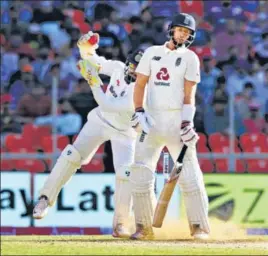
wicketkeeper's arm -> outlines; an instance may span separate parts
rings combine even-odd
[[[102,110],[106,112],[124,112],[129,111],[133,112],[134,111],[134,107],[132,102],[127,95],[124,97],[120,97],[120,99],[116,99],[111,97],[107,97],[107,96],[100,87],[92,87],[92,91],[95,99],[99,105]]]

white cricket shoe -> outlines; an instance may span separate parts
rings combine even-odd
[[[207,233],[206,233],[200,229],[196,229],[193,235],[193,238],[196,240],[207,240],[209,238],[209,234]]]
[[[115,228],[113,230],[112,236],[116,238],[128,238],[130,237],[130,233],[129,232],[123,225],[124,224],[117,224]]]
[[[33,218],[36,219],[41,219],[47,215],[48,211],[49,204],[48,203],[48,198],[45,196],[41,196],[39,199],[38,203],[36,205],[33,210]]]
[[[136,226],[136,232],[130,236],[130,239],[135,240],[152,240],[154,239],[154,235],[152,227],[146,227],[142,226],[144,225],[138,224]]]

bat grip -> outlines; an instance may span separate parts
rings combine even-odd
[[[183,161],[183,159],[185,155],[187,148],[188,147],[184,144],[181,151],[177,160],[177,162],[182,163]]]

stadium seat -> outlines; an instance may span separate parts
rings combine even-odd
[[[20,134],[8,134],[5,139],[5,145],[8,151],[11,152],[17,152],[21,150],[28,151],[32,151],[33,149],[33,147],[30,139],[29,141],[27,138]]]
[[[256,152],[255,147],[260,147],[260,152],[265,152],[265,149],[267,149],[266,153],[267,151],[268,153],[268,146],[267,137],[265,134],[261,133],[245,133],[240,136],[240,144],[243,150],[243,151],[250,152]],[[258,152],[258,149],[257,150]]]
[[[199,137],[198,144],[197,142],[197,147],[202,146],[207,146],[207,139],[206,135],[202,133],[198,133]]]
[[[213,148],[213,151],[211,152],[215,153],[219,153],[230,154],[230,147],[226,145],[217,145],[217,147]],[[234,149],[235,152],[237,153],[241,153],[241,152],[240,148],[236,145]]]
[[[202,172],[209,173],[213,172],[214,170],[214,166],[213,161],[209,159],[200,158],[198,159],[200,167],[202,171]]]
[[[51,153],[53,150],[53,144],[52,135],[50,135],[42,138],[41,144],[41,148],[42,148],[44,152]],[[57,135],[57,148],[60,152],[61,151],[69,144],[69,138],[67,136],[61,135]]]
[[[215,148],[219,148],[223,146],[229,146],[230,142],[230,137],[222,134],[220,133],[214,133],[210,135],[208,141],[209,139],[209,144],[212,150],[213,152]],[[235,144],[238,145],[238,141],[236,137],[235,140]]]
[[[2,155],[1,157],[0,166],[0,171],[10,171],[14,169],[14,161],[11,159],[2,159]],[[3,148],[0,148],[0,156],[3,153],[7,153],[7,150]]]
[[[33,173],[38,172],[44,172],[46,170],[46,166],[44,162],[42,160],[30,159],[22,159],[18,160],[15,160],[15,169],[18,170],[23,170],[28,171]]]
[[[216,172],[228,172],[233,171],[229,169],[228,163],[228,159],[215,159]],[[236,167],[235,165],[236,170],[234,171],[239,172],[245,172],[246,170],[246,166],[244,161],[242,160],[236,160]]]
[[[251,159],[246,161],[247,165],[247,168],[248,172],[266,173],[268,173],[268,159]]]
[[[36,126],[32,124],[27,124],[23,126],[23,130],[22,133],[23,137],[30,141],[35,149],[39,149],[42,147],[41,143],[42,145],[41,141],[44,136],[48,136],[51,135],[52,131],[52,130],[51,126]]]
[[[206,145],[198,144],[197,145],[197,152],[200,153],[210,153],[210,152],[207,146]]]
[[[97,158],[92,157],[94,158],[91,160],[89,164],[85,165],[84,165],[81,167],[82,171],[87,172],[103,172],[104,170],[103,157]]]

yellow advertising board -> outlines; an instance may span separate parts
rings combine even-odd
[[[231,221],[246,228],[268,228],[268,174],[231,174],[205,174],[204,179],[209,199],[209,215],[227,221]]]

